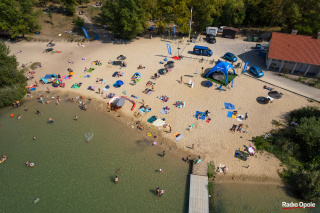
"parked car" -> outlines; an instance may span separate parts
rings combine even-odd
[[[223,58],[227,60],[232,62],[236,62],[237,60],[237,58],[233,53],[227,52],[224,56]]]
[[[264,74],[262,70],[260,70],[262,69],[256,66],[253,66],[249,68],[249,72],[253,74],[254,75],[259,78],[264,76]]]
[[[193,54],[207,56],[212,56],[213,53],[212,50],[211,51],[208,47],[202,46],[196,46],[198,45],[194,46],[193,53]]]
[[[214,43],[212,44],[216,43],[216,39],[214,35],[210,34],[207,34],[206,37],[206,41],[209,43]]]

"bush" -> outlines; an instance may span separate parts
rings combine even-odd
[[[84,19],[80,18],[82,17],[78,17],[74,19],[73,22],[76,26],[83,27],[84,25]]]
[[[320,110],[316,107],[306,107],[291,111],[287,120],[289,125],[280,129],[272,130],[268,138],[264,140],[264,136],[254,137],[253,140],[256,146],[257,150],[265,150],[274,154],[287,166],[287,169],[283,171],[280,175],[290,187],[304,199],[314,201],[320,199],[320,155],[319,157],[320,149]],[[290,126],[293,120],[297,125]]]

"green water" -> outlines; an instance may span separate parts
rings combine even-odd
[[[214,188],[214,193],[212,199],[213,203],[214,204],[210,205],[214,207],[209,212],[224,213],[274,213],[287,211],[292,212],[304,212],[313,213],[320,212],[320,202],[316,202],[316,208],[312,209],[294,209],[282,210],[282,202],[288,202],[286,203],[297,202],[304,202],[298,199],[288,190],[286,188],[275,185],[265,184],[234,183],[215,183]]]
[[[97,111],[92,110],[88,104],[89,110],[85,112],[79,108],[79,104],[69,102],[64,99],[59,106],[54,103],[46,104],[41,104],[34,100],[23,104],[28,106],[29,110],[25,112],[23,107],[15,108],[11,107],[0,109],[0,155],[5,154],[9,159],[0,165],[0,212],[139,212],[186,212],[188,205],[187,179],[188,173],[188,166],[182,161],[180,156],[172,151],[166,149],[167,155],[161,158],[158,154],[164,150],[162,145],[153,146],[137,134],[135,130],[121,124],[116,119]],[[162,198],[155,195],[155,187],[166,190]],[[93,132],[94,136],[88,144],[85,139],[84,134]],[[24,165],[26,161],[35,162],[35,167],[29,168]],[[45,115],[41,116],[35,114],[36,107]],[[49,117],[53,117],[54,125],[47,122]],[[119,178],[119,183],[115,184],[114,179],[117,174]],[[33,200],[39,197],[40,201],[34,205]],[[78,121],[73,120],[75,115],[79,116]],[[163,173],[154,172],[161,168]],[[17,119],[18,114],[22,115],[22,119]],[[14,113],[14,118],[10,118],[10,113]],[[115,173],[120,168],[122,173]],[[32,140],[35,135],[37,140]]]

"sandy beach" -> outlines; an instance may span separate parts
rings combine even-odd
[[[195,155],[200,155],[206,161],[214,161],[215,165],[224,164],[230,169],[226,175],[219,174],[216,179],[221,181],[232,180],[245,180],[282,183],[276,171],[281,170],[280,161],[271,154],[263,153],[258,153],[253,157],[249,157],[247,161],[242,161],[234,157],[235,150],[239,148],[244,149],[244,145],[248,146],[252,137],[262,135],[276,127],[271,124],[272,120],[283,120],[289,111],[308,105],[317,105],[317,103],[310,103],[307,99],[280,89],[275,90],[284,94],[282,98],[266,105],[259,104],[255,98],[262,96],[267,97],[268,90],[263,89],[264,83],[240,73],[240,69],[235,71],[240,75],[235,79],[233,88],[222,91],[217,90],[215,83],[211,88],[205,87],[206,80],[201,77],[202,70],[206,70],[215,66],[207,61],[201,63],[195,59],[175,60],[173,71],[166,74],[155,80],[150,78],[164,66],[160,63],[166,56],[170,60],[167,54],[166,43],[170,43],[173,55],[178,55],[177,42],[163,40],[159,38],[147,39],[141,38],[127,44],[115,45],[111,43],[102,43],[98,41],[85,43],[85,47],[78,47],[77,43],[55,42],[54,50],[62,53],[42,53],[47,48],[45,43],[33,42],[7,43],[11,50],[11,54],[15,54],[19,63],[28,66],[35,62],[41,62],[42,67],[35,70],[34,79],[27,82],[29,86],[47,74],[69,75],[67,69],[71,68],[74,72],[72,79],[64,80],[65,88],[55,88],[50,84],[44,85],[40,84],[34,94],[46,90],[48,86],[52,92],[57,91],[67,93],[77,93],[104,103],[103,107],[107,113],[107,102],[111,99],[106,99],[106,94],[113,93],[120,97],[126,90],[126,96],[138,103],[135,110],[131,111],[132,103],[127,101],[124,107],[119,111],[126,117],[126,121],[131,122],[127,128],[131,128],[132,124],[140,119],[143,123],[147,133],[156,134],[170,140],[173,146]],[[217,44],[199,43],[212,48],[213,56],[209,58],[204,57],[205,60],[217,60],[228,51],[232,52],[239,56],[246,47],[251,48],[256,43],[248,43],[237,39],[233,40],[217,38]],[[166,118],[166,122],[172,127],[172,132],[168,133],[161,127],[155,127],[146,121],[152,116]],[[247,120],[240,121],[227,117],[228,111],[234,111],[223,108],[225,102],[233,104],[240,115],[249,115]],[[203,57],[190,54],[195,44],[180,43],[180,55],[201,59]],[[151,107],[151,111],[137,118],[133,115],[141,107],[142,100]],[[127,67],[120,69],[119,65],[108,64],[108,61],[116,61],[121,54],[126,56]],[[210,113],[211,120],[208,124],[205,120],[197,120],[195,116],[196,111],[205,112],[207,109]],[[143,93],[149,80],[155,83],[153,92],[149,95]],[[141,81],[132,86],[131,76],[137,72],[141,73]],[[231,132],[230,127],[241,124],[245,125],[242,132]],[[96,86],[104,92],[103,97],[95,91],[88,90],[88,86]],[[185,108],[178,108],[173,105],[177,101],[185,101]],[[122,80],[125,84],[119,88],[111,86],[118,80]],[[184,136],[177,143],[174,139],[173,134],[178,133]],[[167,106],[171,109],[168,114],[160,114],[161,109]],[[119,71],[125,75],[119,78],[112,77],[114,73]],[[158,97],[164,95],[169,97],[168,102],[162,102]],[[188,84],[191,77],[195,80],[195,85],[192,89]],[[83,83],[79,90],[70,87],[76,83]],[[105,84],[96,84],[96,78],[107,80]],[[263,60],[257,56],[257,61],[250,65],[263,64]],[[92,73],[83,72],[85,68],[96,68]],[[91,63],[96,60],[100,60],[102,65],[98,66]],[[102,89],[110,83],[111,88],[107,92]],[[136,69],[141,63],[146,69]],[[139,97],[139,99],[130,98],[132,94]],[[178,82],[183,75],[183,83]],[[110,114],[116,115],[120,113],[111,112]],[[84,78],[88,74],[91,78]],[[194,144],[194,149],[189,148]],[[193,128],[188,130],[192,124]],[[49,100],[49,96],[44,98]],[[23,51],[18,54],[19,50]],[[69,59],[72,63],[68,63]]]

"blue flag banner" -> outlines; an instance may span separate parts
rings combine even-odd
[[[176,38],[175,26],[173,26],[174,36],[175,40]]]
[[[234,78],[231,83],[231,88],[233,88]]]
[[[84,27],[82,27],[82,29],[87,39],[90,39],[88,34]]]
[[[169,44],[167,42],[166,46],[167,45],[168,54],[171,55],[172,55],[171,48]]]
[[[243,73],[246,73],[247,68],[249,63],[249,61],[247,61],[244,66],[243,71]]]

